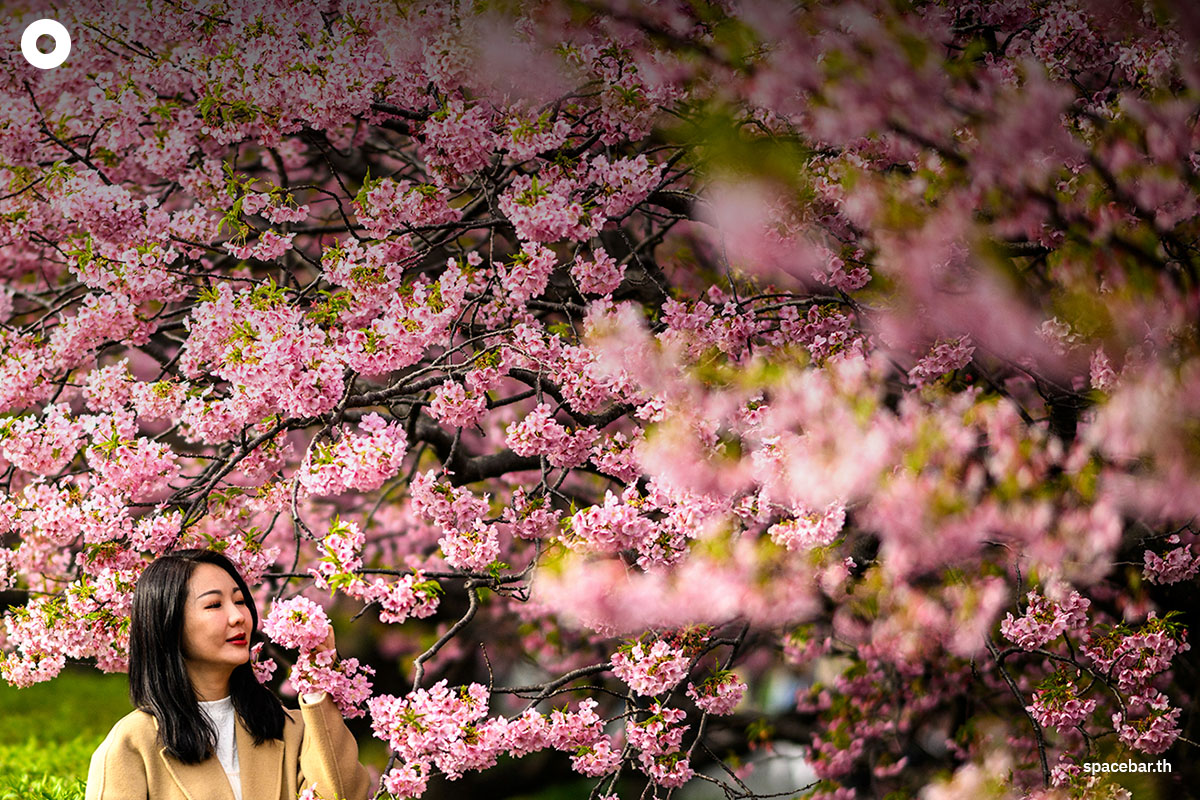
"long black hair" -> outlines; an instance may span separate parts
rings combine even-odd
[[[147,566],[136,585],[132,605],[129,656],[129,685],[132,704],[157,718],[159,738],[169,754],[182,762],[192,764],[204,761],[215,752],[216,733],[200,710],[195,691],[186,669],[182,643],[188,583],[198,563],[218,565],[234,579],[252,615],[252,636],[257,633],[259,617],[251,592],[235,566],[226,556],[212,550],[192,549],[166,553]],[[234,668],[229,683],[233,707],[258,744],[270,739],[282,739],[286,713],[276,695],[256,679],[249,661]]]

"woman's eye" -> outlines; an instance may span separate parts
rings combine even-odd
[[[212,603],[208,605],[207,604],[206,608],[213,609],[218,608],[220,607],[220,603]]]

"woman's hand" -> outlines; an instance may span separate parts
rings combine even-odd
[[[332,652],[335,661],[337,657],[336,649],[335,634],[332,626],[330,626],[328,634],[325,640],[311,652],[315,655],[325,652]],[[327,694],[323,691],[319,691],[314,693],[305,693],[301,696],[305,704],[314,704],[322,701]]]
[[[313,650],[313,654],[317,654],[329,651],[333,652],[336,659],[336,649],[335,634],[332,626],[330,625],[328,634],[325,640]]]

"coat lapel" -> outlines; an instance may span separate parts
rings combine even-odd
[[[235,729],[235,736],[238,752],[240,774],[243,800],[276,800],[281,797],[282,789],[284,742],[280,740],[270,739],[259,745],[255,745],[252,734],[244,728],[239,717]]]
[[[168,755],[164,747],[158,752],[168,771],[188,800],[234,800],[233,793],[226,775],[218,760],[212,757],[198,764],[185,764]],[[249,796],[243,795],[244,800]],[[245,775],[245,766],[242,770]]]
[[[239,717],[235,726],[235,730],[242,795],[243,800],[275,800],[281,797],[284,742],[272,739],[256,746],[252,736],[243,726]],[[163,748],[158,752],[168,771],[188,800],[234,800],[234,796],[225,772],[214,756],[199,764],[185,764],[167,755]]]

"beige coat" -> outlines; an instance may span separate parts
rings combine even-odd
[[[287,711],[283,740],[269,740],[256,747],[252,736],[239,721],[235,728],[243,800],[295,800],[298,792],[313,786],[320,797],[328,799],[365,800],[370,779],[358,760],[357,744],[329,696],[313,704],[301,703],[301,711]],[[157,739],[157,721],[148,713],[136,710],[119,721],[92,757],[87,781],[86,800],[231,800],[234,793],[216,756],[196,765],[187,765],[168,755]]]

